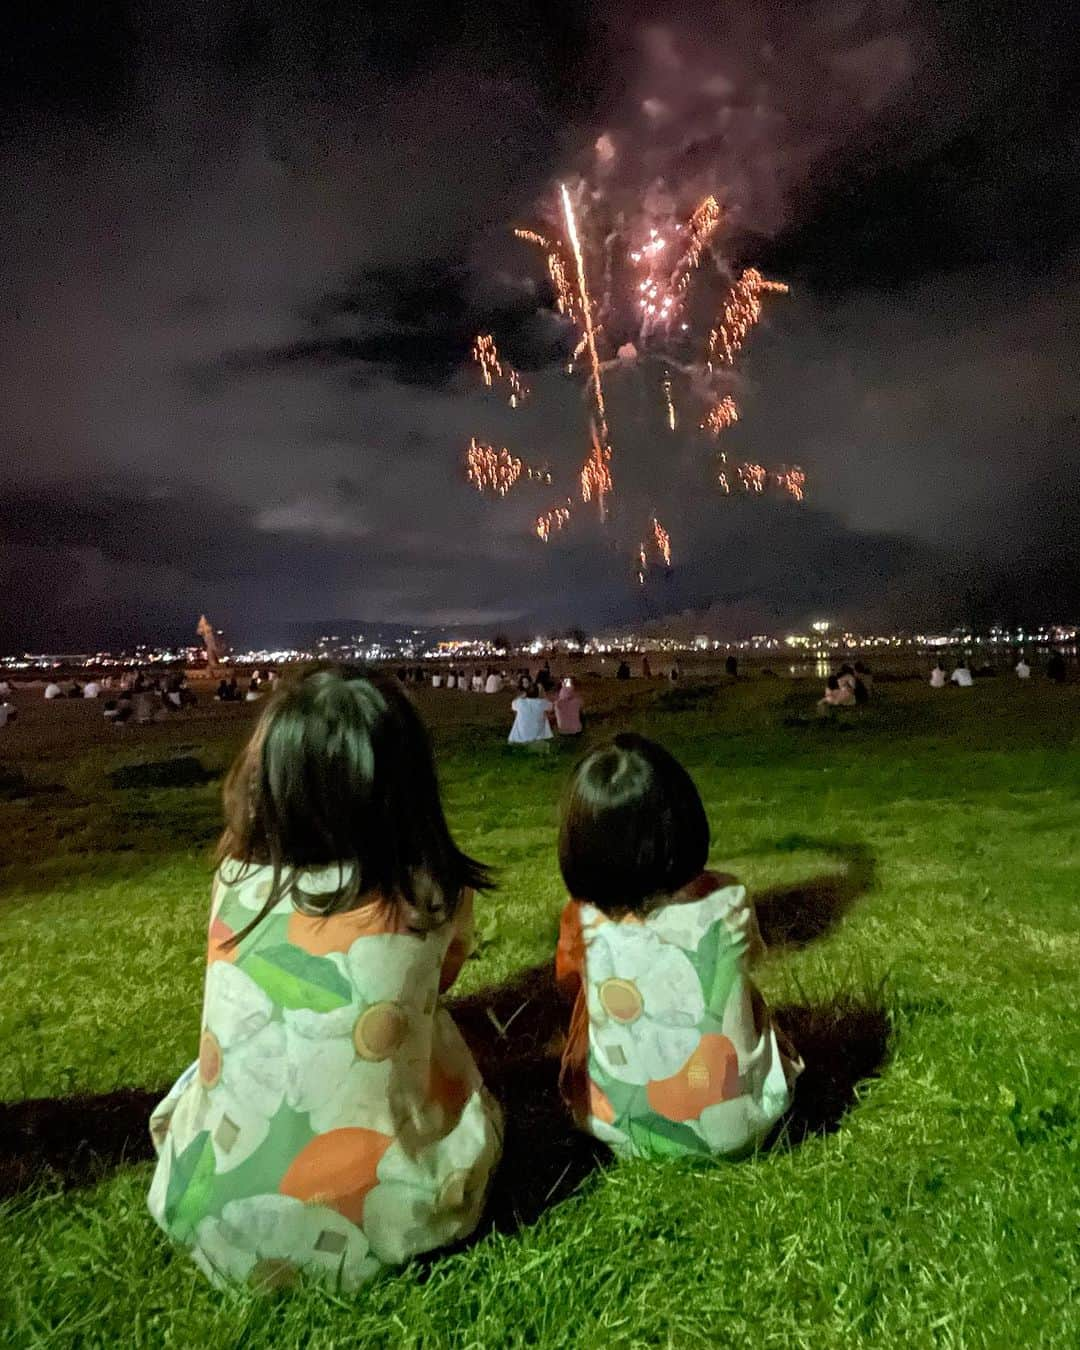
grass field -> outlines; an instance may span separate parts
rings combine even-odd
[[[738,873],[756,896],[770,952],[759,980],[809,1062],[791,1128],[769,1152],[741,1165],[613,1164],[571,1133],[553,1098],[558,1019],[545,975],[562,898],[554,857],[554,807],[572,757],[508,752],[500,708],[473,696],[426,692],[451,822],[464,848],[499,868],[500,889],[482,903],[480,949],[459,980],[457,1011],[513,1123],[489,1221],[471,1244],[389,1276],[350,1301],[307,1289],[270,1305],[246,1295],[224,1297],[160,1237],[144,1206],[151,1171],[144,1119],[157,1094],[193,1057],[197,1044],[211,843],[217,826],[217,781],[184,788],[117,789],[108,775],[119,766],[186,754],[219,771],[242,739],[251,710],[199,708],[185,721],[146,729],[104,727],[94,706],[31,704],[0,736],[0,1045],[0,1272],[0,1342],[15,1345],[331,1346],[1080,1345],[1079,1190],[1080,690],[991,679],[964,693],[884,683],[870,708],[829,724],[805,719],[818,685],[757,678],[701,692],[634,685],[587,692],[594,738],[628,725],[655,735],[686,761],[702,791],[713,827],[713,863]]]

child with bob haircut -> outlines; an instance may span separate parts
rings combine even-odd
[[[465,1237],[476,1227],[500,1150],[501,1116],[450,1016],[438,1003],[471,948],[473,891],[491,887],[487,869],[457,849],[444,819],[429,739],[418,714],[394,681],[347,669],[323,669],[275,692],[225,782],[225,824],[212,896],[199,1054],[150,1119],[158,1161],[149,1196],[151,1214],[217,1286],[239,1281],[262,1290],[291,1285],[304,1275],[349,1292],[388,1265]]]
[[[803,1065],[782,1048],[768,1012],[746,971],[765,952],[751,902],[735,879],[705,871],[711,836],[703,804],[686,770],[664,748],[636,734],[622,734],[587,755],[574,772],[563,807],[559,839],[559,865],[571,898],[562,915],[555,972],[561,990],[575,1001],[562,1069],[561,1088],[579,1126],[609,1144],[619,1156],[709,1155],[738,1156],[757,1148],[791,1103],[793,1081]]]

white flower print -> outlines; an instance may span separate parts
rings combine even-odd
[[[646,919],[646,925],[664,941],[688,951],[696,950],[706,934],[721,916],[727,926],[729,916],[737,912],[744,903],[746,894],[745,887],[740,885],[721,888],[696,901],[685,903],[670,903]]]
[[[386,1263],[400,1263],[418,1253],[469,1235],[479,1220],[488,1182],[499,1152],[499,1132],[480,1092],[474,1093],[466,1105],[457,1126],[448,1136],[410,1156],[398,1139],[384,1153],[377,1167],[379,1183],[364,1199],[363,1227],[373,1250]]]
[[[678,949],[661,940],[649,927],[636,924],[607,924],[587,936],[588,998],[591,1047],[604,1070],[620,1081],[638,1085],[674,1074],[687,1061],[700,1040],[699,1022],[705,1010],[700,981],[688,958]]]
[[[244,1282],[263,1292],[292,1285],[301,1273],[308,1273],[343,1291],[353,1291],[380,1271],[381,1263],[371,1254],[369,1244],[361,1229],[332,1209],[276,1194],[264,1194],[228,1202],[219,1218],[204,1218],[196,1232],[195,1254],[212,1278]]]
[[[436,993],[440,947],[432,941],[398,933],[358,937],[341,964],[355,994],[351,1004],[327,1013],[288,1009],[284,1014],[289,1067],[287,1098],[292,1109],[309,1112],[311,1127],[318,1133],[353,1126],[395,1133],[392,1097],[402,1097],[401,1091],[391,1092],[392,1080],[402,1087],[410,1074],[422,1081],[413,1097],[424,1100],[430,1052],[423,1039],[429,1034]]]
[[[271,1119],[283,1101],[287,1079],[284,1026],[272,1019],[275,1004],[251,978],[231,962],[213,962],[207,970],[204,1024],[198,1060],[198,1078],[206,1095],[205,1111],[199,1111],[199,1127],[209,1130],[218,1172],[228,1172],[247,1159],[266,1138]]]

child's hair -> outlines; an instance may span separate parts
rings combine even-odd
[[[315,669],[293,686],[280,688],[269,701],[249,741],[229,771],[224,788],[225,828],[218,847],[218,859],[273,867],[270,890],[261,911],[232,941],[247,935],[287,893],[304,914],[326,916],[355,908],[371,895],[391,904],[404,900],[416,911],[414,926],[431,930],[451,918],[465,889],[489,889],[492,883],[488,869],[456,848],[442,810],[430,739],[418,713],[396,682],[351,666]],[[339,885],[335,891],[308,897],[297,884],[297,875],[305,869],[339,864]]]
[[[830,675],[827,679],[827,688],[834,691],[839,689],[839,678],[835,675]]]
[[[660,745],[634,733],[623,733],[591,752],[576,767],[564,799],[559,836],[559,865],[571,897],[590,902],[603,912],[645,912],[681,889],[705,869],[711,836],[705,811],[695,785],[682,765]]]

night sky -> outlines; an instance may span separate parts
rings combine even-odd
[[[591,627],[708,608],[710,628],[732,634],[775,630],[825,616],[859,625],[1080,619],[1080,493],[1076,487],[1080,389],[1080,124],[1070,91],[1072,19],[1065,0],[759,4],[407,0],[388,6],[272,0],[12,3],[0,19],[0,231],[0,652],[192,637],[201,610],[239,641],[262,641],[291,620],[366,620],[527,632],[570,623]],[[792,285],[748,342],[737,380],[745,418],[730,433],[733,455],[806,468],[808,502],[724,500],[707,487],[665,507],[676,559],[639,587],[622,542],[590,526],[543,545],[528,530],[537,499],[482,500],[463,483],[460,453],[470,434],[547,443],[554,463],[580,463],[586,441],[536,257],[508,234],[511,224],[539,222],[556,180],[589,171],[603,133],[620,150],[612,172],[622,191],[646,188],[660,166],[674,189],[708,181],[731,212],[720,249],[733,266],[755,265]],[[473,334],[490,329],[544,399],[514,414],[484,399],[467,355]],[[616,438],[616,480],[657,462],[647,437]]]

